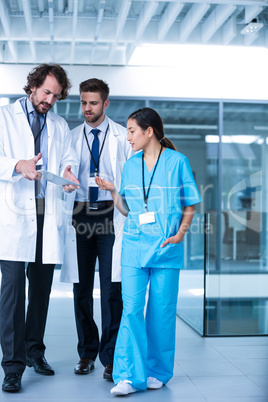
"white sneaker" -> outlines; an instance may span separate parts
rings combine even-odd
[[[162,383],[164,382],[162,382],[157,379],[153,377],[148,377],[147,380],[147,389],[158,389],[162,388],[164,384]]]
[[[135,393],[137,390],[136,388],[132,387],[131,382],[127,380],[122,380],[124,381],[120,381],[116,386],[112,388],[110,392],[111,394],[116,396],[119,395],[126,395],[131,393]]]

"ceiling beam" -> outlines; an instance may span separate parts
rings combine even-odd
[[[127,65],[136,47],[152,17],[159,3],[154,1],[153,1],[149,3],[145,3],[143,7],[143,11],[141,13],[137,22],[136,39],[137,40],[130,44],[126,47],[126,53],[125,60]]]
[[[22,3],[25,21],[26,25],[27,33],[28,34],[30,47],[33,61],[35,64],[36,60],[36,53],[35,44],[33,38],[32,19],[31,9],[28,0],[22,0]]]
[[[245,35],[244,42],[246,46],[248,46],[252,44],[259,36],[259,32],[257,32],[247,35]]]
[[[68,13],[71,13],[69,14],[73,13],[74,5],[74,0],[68,0]]]
[[[263,9],[261,6],[246,6],[245,9],[245,24],[247,24],[249,23],[260,14]]]
[[[70,60],[71,64],[73,63],[75,54],[75,45],[77,28],[78,14],[78,0],[74,0],[73,18],[72,29],[72,36],[71,51]]]
[[[108,64],[111,65],[117,46],[118,42],[124,28],[128,15],[132,2],[131,0],[122,0],[121,5],[116,23],[116,29],[115,40],[112,44],[110,48],[109,56],[108,60]]]
[[[11,28],[11,23],[9,13],[5,2],[1,1],[0,2],[0,17],[1,21],[4,31],[7,41],[9,49],[14,60],[14,62],[18,62],[18,55],[17,44],[11,40],[10,39],[11,33],[10,26]]]
[[[18,46],[17,42],[12,41],[8,41],[8,46],[10,51],[15,63],[19,62],[18,61]]]
[[[218,5],[214,10],[209,16],[207,20],[204,23],[202,27],[202,42],[206,44],[209,40],[215,33],[233,13],[236,9],[236,5],[229,5],[225,4],[227,5]]]
[[[10,18],[7,7],[5,2],[1,1],[0,4],[0,17],[3,27],[5,34],[9,39],[10,36],[10,29],[11,23]]]
[[[38,0],[38,8],[40,13],[43,13],[44,11],[44,0]]]
[[[207,2],[202,4],[197,4],[193,5],[189,11],[181,24],[181,28],[180,39],[181,42],[185,42],[201,20],[207,11],[209,10],[210,6]]]
[[[130,44],[126,47],[126,54],[125,59],[127,65],[129,61],[136,48],[136,44],[134,43]]]
[[[98,15],[97,20],[96,28],[95,30],[94,41],[97,41],[98,39],[101,26],[103,18],[104,10],[106,2],[106,0],[100,0]]]
[[[235,38],[237,34],[237,29],[236,18],[237,17],[233,16],[224,24],[223,29],[223,45],[227,45]]]
[[[104,10],[106,2],[106,0],[100,0],[99,8],[96,26],[95,32],[94,39],[92,46],[90,58],[90,64],[94,64],[94,57],[96,49],[96,43],[98,40],[100,30],[102,21],[103,19]]]
[[[63,13],[64,11],[64,0],[58,0],[58,12]]]
[[[158,30],[158,40],[160,41],[164,40],[165,37],[167,33],[175,21],[180,12],[184,6],[184,3],[180,2],[173,3],[169,3],[159,23]]]
[[[50,56],[52,61],[54,61],[54,23],[54,13],[53,4],[53,0],[48,0],[49,21],[50,40]]]
[[[136,37],[136,41],[140,40],[146,28],[154,14],[159,3],[155,1],[153,1],[146,3],[143,7],[143,9],[138,19],[137,24]]]
[[[128,15],[132,2],[131,0],[124,0],[121,2],[121,6],[118,14],[118,18],[116,24],[116,30],[115,39],[118,40],[122,32],[126,22]]]
[[[79,12],[81,12],[82,13],[84,9],[84,0],[79,0]]]
[[[54,16],[53,1],[55,0],[48,0],[48,3],[49,19],[50,37],[50,41],[54,41]]]

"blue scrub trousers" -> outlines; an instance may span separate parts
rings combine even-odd
[[[123,312],[116,344],[114,359],[113,374],[113,379],[116,385],[121,380],[128,380],[132,382],[133,387],[144,391],[147,387],[147,377],[154,377],[166,384],[172,378],[173,374],[175,347],[176,317],[176,309],[178,293],[179,279],[179,269],[157,268],[139,268],[124,266],[122,268],[122,284]],[[146,304],[146,293],[148,282],[149,284],[148,299],[147,304],[146,315],[144,318],[144,308]]]

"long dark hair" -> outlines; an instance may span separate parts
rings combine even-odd
[[[28,74],[27,79],[27,83],[23,89],[29,96],[32,92],[31,88],[39,88],[43,84],[45,80],[48,75],[53,75],[56,79],[62,88],[61,95],[59,100],[65,99],[68,95],[71,85],[66,72],[60,65],[52,63],[47,64],[42,64],[36,67]]]
[[[133,119],[137,122],[138,126],[145,130],[149,127],[152,127],[155,136],[162,145],[167,148],[174,149],[172,150],[177,150],[174,144],[168,139],[164,136],[164,129],[163,122],[160,116],[154,109],[145,107],[134,112],[127,118],[129,119]]]

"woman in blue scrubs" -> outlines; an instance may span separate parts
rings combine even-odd
[[[127,218],[124,227],[121,262],[122,268],[122,282],[123,312],[114,355],[113,379],[116,385],[110,392],[114,395],[126,395],[141,390],[160,388],[173,377],[175,346],[176,312],[180,270],[183,266],[183,238],[192,221],[195,206],[201,199],[187,158],[176,150],[174,146],[164,135],[163,123],[156,111],[150,108],[143,108],[131,114],[128,120],[128,139],[134,151],[139,151],[124,164],[120,193],[118,193],[113,184],[98,177],[95,179],[100,188],[111,192],[115,205]]]

